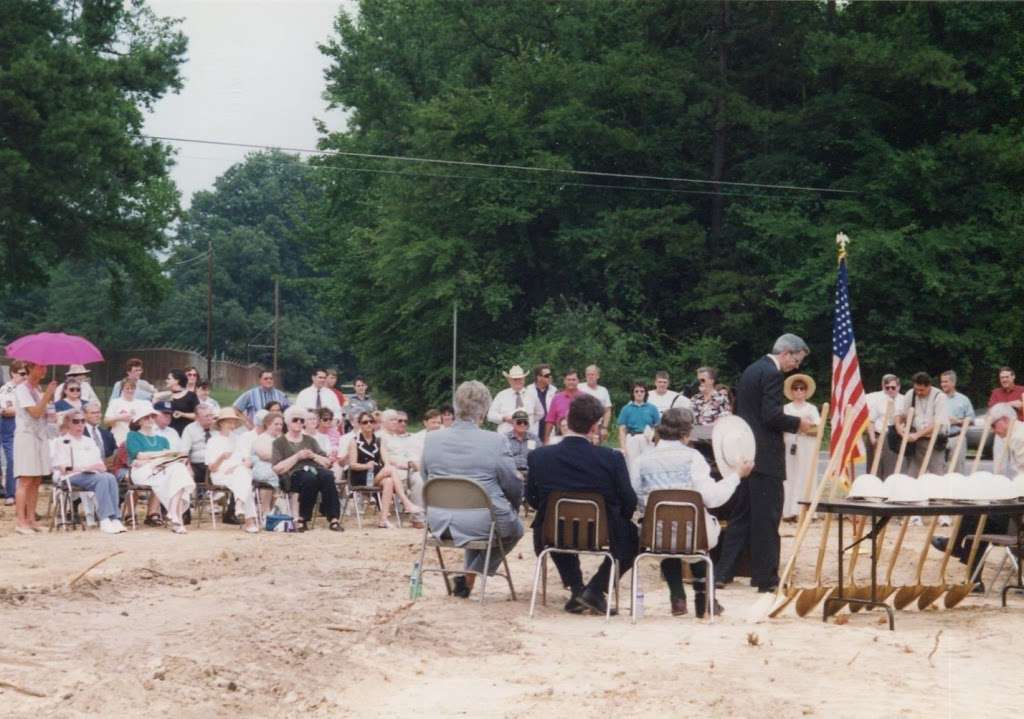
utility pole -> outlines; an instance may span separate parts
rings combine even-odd
[[[452,382],[451,389],[453,406],[456,391],[457,339],[457,325],[458,319],[457,300],[453,300],[453,325],[452,340],[453,344],[452,355]]]
[[[206,350],[207,363],[206,368],[206,379],[212,383],[212,340],[213,332],[212,319],[213,315],[212,302],[212,285],[213,269],[212,236],[208,236],[208,246],[207,281],[208,285],[207,290],[207,327]]]
[[[274,283],[274,325],[273,348],[273,371],[276,379],[277,378],[278,364],[279,332],[280,310],[279,277],[275,276]]]

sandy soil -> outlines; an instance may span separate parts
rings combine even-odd
[[[439,575],[428,576],[422,600],[408,600],[408,573],[419,551],[420,531],[356,529],[353,521],[341,536],[321,528],[303,535],[245,535],[234,527],[194,530],[183,538],[152,528],[110,538],[96,531],[14,536],[10,507],[0,520],[0,713],[7,717],[146,716],[390,716],[412,712],[420,716],[519,717],[535,711],[551,716],[678,716],[698,710],[708,717],[823,716],[979,716],[1014,710],[1021,702],[1019,636],[1024,627],[1024,599],[1015,597],[1004,611],[995,598],[970,598],[954,610],[900,611],[895,632],[888,632],[880,612],[862,613],[823,624],[819,612],[800,620],[791,610],[782,618],[754,625],[745,616],[758,597],[748,586],[734,584],[719,594],[727,613],[716,624],[669,616],[667,594],[653,563],[641,574],[646,591],[646,616],[635,627],[624,617],[571,616],[560,611],[565,595],[552,574],[550,603],[531,621],[527,615],[534,556],[526,539],[513,552],[512,568],[520,600],[510,603],[500,578],[493,583],[487,604],[446,598]],[[924,529],[911,528],[896,577],[909,582],[924,536]],[[820,527],[816,525],[799,567],[804,583],[810,583]],[[72,587],[68,582],[95,561],[121,550]],[[940,554],[931,551],[924,581],[935,581]],[[950,577],[960,582],[963,566],[953,562]],[[784,556],[794,534],[787,524]]]

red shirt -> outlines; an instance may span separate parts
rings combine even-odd
[[[342,392],[336,388],[331,388],[331,390],[335,395],[339,402],[339,406],[344,407],[347,401],[347,399],[343,392]]]
[[[1001,403],[1005,403],[1020,400],[1024,397],[1024,386],[1018,385],[1014,385],[1009,391],[1000,386],[995,388],[992,392],[989,399],[988,404],[990,408],[996,404]],[[1017,410],[1019,420],[1024,420],[1024,407]]]
[[[568,390],[562,390],[556,394],[548,408],[545,420],[547,426],[554,426],[556,435],[559,430],[559,422],[568,415],[569,407],[572,401],[576,397],[582,393],[578,389],[574,392],[570,394]]]

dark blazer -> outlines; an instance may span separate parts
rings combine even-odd
[[[528,503],[537,511],[532,527],[538,529],[543,527],[547,498],[552,491],[598,492],[604,497],[609,523],[609,537],[612,542],[632,536],[636,529],[631,521],[637,505],[637,498],[630,481],[624,457],[620,452],[604,447],[596,447],[584,438],[569,436],[557,444],[538,448],[527,456],[528,474],[526,491]]]
[[[755,473],[775,477],[781,481],[785,479],[785,449],[782,434],[786,432],[796,433],[799,429],[800,421],[798,417],[786,415],[783,410],[783,374],[776,366],[773,360],[765,355],[746,368],[735,388],[737,400],[736,414],[750,425],[756,441]]]
[[[90,427],[86,430],[86,436],[91,438],[93,430],[98,428],[103,442],[103,459],[107,459],[115,453],[117,449],[117,444],[112,432],[108,429],[101,427],[94,428]]]

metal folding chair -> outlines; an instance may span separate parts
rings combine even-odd
[[[986,586],[985,597],[991,593],[992,588],[1002,575],[1008,562],[1010,563],[1010,572],[1007,579],[1006,584],[1014,580],[1018,567],[1019,559],[1016,552],[1021,551],[1017,534],[984,534],[979,537],[979,541],[988,543],[985,551],[977,562],[971,579],[972,583],[981,580],[982,575],[986,560],[993,548],[1003,548],[1002,558],[994,576]]]
[[[381,496],[383,491],[377,486],[352,486],[350,476],[346,476],[345,492],[342,498],[340,513],[343,518],[351,502],[357,521],[357,525],[361,530],[364,509],[361,505],[363,501],[372,501],[377,508],[379,515],[383,513]],[[397,500],[393,504],[397,524],[401,529],[402,523]]]
[[[497,521],[494,508],[487,493],[479,483],[472,479],[457,477],[436,477],[428,480],[424,485],[424,512],[429,507],[451,510],[487,510],[491,519],[487,540],[473,540],[458,547],[447,532],[442,536],[435,535],[425,523],[420,559],[421,574],[433,572],[442,574],[448,595],[453,594],[448,574],[472,574],[481,577],[480,603],[484,604],[488,577],[487,570],[495,543],[502,553],[502,562],[505,571],[495,573],[505,578],[508,584],[512,601],[517,600],[507,560],[507,556],[502,539],[497,533]],[[441,548],[466,550],[470,549],[485,551],[484,572],[470,570],[446,568]],[[429,545],[436,549],[439,564],[439,568],[427,568],[424,563],[426,550]]]
[[[692,490],[654,490],[648,497],[643,523],[640,544],[640,552],[634,560],[631,581],[631,619],[634,624],[637,620],[637,596],[639,589],[639,567],[641,560],[648,557],[658,559],[678,559],[687,564],[703,562],[707,568],[706,585],[710,622],[714,623],[714,610],[715,594],[713,562],[709,554],[704,508],[700,493]]]
[[[619,562],[610,551],[606,510],[603,497],[596,493],[559,492],[552,493],[548,496],[542,537],[544,548],[539,554],[536,561],[529,614],[533,618],[535,608],[538,585],[542,585],[542,604],[546,604],[547,568],[547,559],[550,554],[594,555],[608,558],[613,566],[609,576],[608,597],[614,596],[614,606],[618,610],[619,600]],[[609,602],[605,621],[610,619],[612,606]]]
[[[86,507],[86,511],[94,511],[95,503],[93,492],[75,489],[70,483],[70,477],[55,471],[52,476],[51,508],[52,512],[51,529],[74,530],[79,528],[86,529],[86,524],[79,522],[78,510],[74,506],[75,499],[80,499]]]

